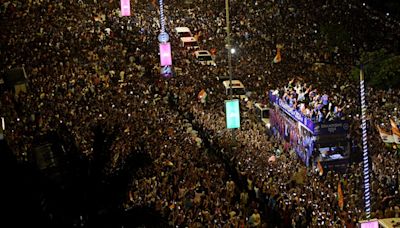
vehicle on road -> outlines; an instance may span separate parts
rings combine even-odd
[[[205,50],[197,50],[199,51],[195,51],[194,55],[197,62],[198,62],[202,65],[212,66],[216,66],[216,64],[209,51]]]
[[[193,37],[193,36],[189,28],[187,27],[176,27],[174,30],[176,35],[178,38],[185,37]]]
[[[199,49],[199,46],[197,40],[193,37],[181,37],[180,40],[180,46],[189,50],[194,50]]]
[[[248,98],[246,94],[247,92],[245,87],[241,81],[239,80],[231,80],[232,84],[230,84],[230,80],[224,80],[223,83],[227,97],[228,96],[230,95],[231,88],[232,90],[232,94],[234,98],[239,98],[246,101],[248,100]]]

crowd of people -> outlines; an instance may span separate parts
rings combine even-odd
[[[202,49],[216,49],[217,68],[194,64],[187,50],[178,48],[177,40],[170,31],[174,66],[182,69],[169,79],[160,78],[158,51],[159,15],[156,2],[148,1],[132,1],[132,17],[120,17],[119,1],[74,0],[64,1],[33,0],[28,1],[2,1],[1,15],[4,19],[0,23],[8,29],[1,32],[0,69],[2,73],[11,68],[25,66],[29,79],[29,90],[15,97],[12,92],[4,92],[1,96],[0,114],[5,116],[7,127],[5,135],[16,156],[22,161],[29,159],[32,145],[36,137],[65,124],[73,136],[79,150],[88,158],[92,157],[94,137],[93,126],[100,126],[116,135],[110,151],[110,162],[105,169],[110,175],[125,165],[125,158],[134,153],[148,153],[154,161],[153,166],[142,168],[127,194],[125,207],[144,205],[153,207],[165,217],[171,226],[186,227],[247,227],[267,227],[271,224],[283,227],[351,226],[364,217],[361,163],[350,164],[345,175],[328,169],[323,176],[305,168],[285,141],[267,133],[264,127],[256,121],[253,110],[242,107],[241,128],[232,133],[225,128],[224,90],[217,77],[228,75],[225,46],[225,5],[222,1],[210,2],[195,0],[186,5],[185,1],[165,1],[165,12],[168,31],[177,26],[189,26],[196,35]],[[264,1],[231,1],[232,41],[237,50],[233,58],[233,75],[242,81],[251,92],[250,101],[268,100],[267,92],[288,85],[294,89],[283,97],[295,106],[293,98],[295,90],[299,102],[301,92],[321,91],[314,105],[304,102],[304,112],[310,116],[319,101],[338,118],[346,117],[351,120],[351,136],[356,147],[361,148],[358,83],[352,81],[349,75],[351,65],[362,50],[391,49],[390,40],[399,40],[399,23],[363,6],[360,1],[305,1],[278,0]],[[391,148],[385,148],[374,128],[370,128],[368,134],[372,165],[372,217],[400,217],[399,177],[400,156]],[[371,123],[388,124],[388,116],[398,121],[399,90],[394,88],[388,91],[368,88],[368,117]],[[344,26],[350,34],[349,49],[344,51],[338,43],[332,50],[321,28],[332,23]],[[276,44],[282,44],[282,63],[272,64]],[[339,181],[342,185],[345,205],[340,209],[337,199]],[[207,92],[207,102],[203,104],[197,101],[197,93],[203,89]],[[278,150],[282,152],[275,161],[267,161]],[[325,66],[315,70],[314,64],[323,62]],[[301,77],[303,85],[290,80]],[[367,31],[382,31],[373,34]],[[326,113],[321,118],[328,118]]]
[[[320,95],[317,90],[312,88],[312,85],[308,86],[299,82],[294,83],[294,79],[288,82],[288,85],[280,90],[276,90],[272,93],[278,96],[289,105],[289,107],[298,111],[308,118],[309,118],[314,122],[319,122],[319,123],[328,121],[328,122],[336,120],[344,119],[344,115],[342,109],[346,107],[340,107],[342,101],[338,100],[329,99],[329,95],[325,93]],[[337,103],[339,104],[335,106],[334,102]]]

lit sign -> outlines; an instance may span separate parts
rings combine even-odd
[[[130,0],[121,0],[121,15],[124,16],[128,16],[132,15],[130,13]]]
[[[170,43],[160,43],[159,48],[160,46],[160,58],[161,66],[167,66],[172,65],[171,48],[171,47]]]
[[[366,222],[361,222],[361,228],[379,228],[379,224],[378,221],[370,221]]]
[[[227,100],[225,101],[226,115],[226,120],[227,128],[229,129],[240,128],[240,115],[239,100],[235,99],[236,100]]]

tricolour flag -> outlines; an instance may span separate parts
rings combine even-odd
[[[392,129],[393,142],[397,144],[400,144],[400,131],[395,121],[391,119],[390,120],[390,121]]]
[[[280,48],[277,48],[277,53],[273,60],[273,63],[277,63],[281,62],[281,55]]]
[[[203,89],[199,92],[198,96],[198,100],[202,102],[200,103],[205,103],[207,95],[206,91]]]
[[[394,138],[392,134],[390,133],[392,132],[388,132],[383,129],[377,125],[376,127],[377,127],[379,134],[381,138],[384,143],[389,143],[389,144],[394,142]]]
[[[339,180],[338,187],[338,205],[341,210],[343,210],[344,204],[344,200],[343,191],[341,186],[341,182]]]

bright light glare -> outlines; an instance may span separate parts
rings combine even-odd
[[[234,48],[231,48],[231,54],[234,54],[236,51]]]

